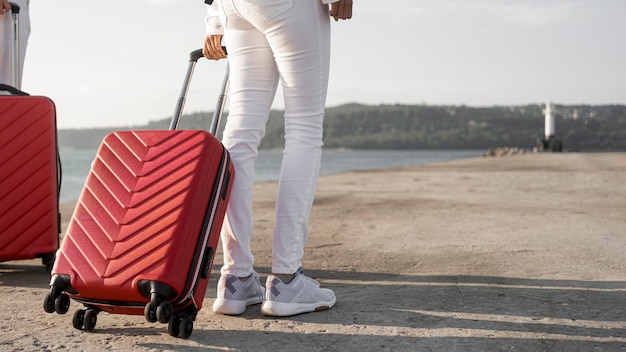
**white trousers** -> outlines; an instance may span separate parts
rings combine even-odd
[[[318,0],[218,0],[220,18],[224,27],[231,73],[230,80],[230,110],[222,142],[230,152],[235,169],[235,180],[221,237],[224,254],[223,274],[229,273],[239,276],[250,275],[255,260],[250,247],[253,226],[252,215],[252,194],[254,178],[254,163],[258,155],[258,147],[264,134],[269,113],[279,81],[283,89],[285,109],[285,142],[276,203],[276,212],[273,232],[272,271],[276,273],[295,273],[302,264],[305,243],[308,237],[308,223],[319,174],[323,133],[322,129],[328,82],[330,53],[330,21],[327,7]]]
[[[13,77],[13,55],[14,37],[12,13],[8,12],[0,16],[0,83],[14,86]],[[20,6],[19,23],[19,60],[18,64],[19,72],[23,72],[24,62],[27,44],[30,33],[30,27],[29,4],[30,0],[10,0]],[[21,85],[21,81],[17,85]]]

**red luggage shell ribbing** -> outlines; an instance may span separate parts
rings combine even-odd
[[[41,257],[44,264],[51,268],[58,245],[59,224],[58,205],[58,176],[56,130],[56,113],[54,103],[48,97],[15,95],[7,96],[1,95],[0,100],[0,261],[30,259]]]

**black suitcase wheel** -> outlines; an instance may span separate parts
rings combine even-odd
[[[55,299],[53,298],[51,293],[46,294],[43,304],[44,310],[44,311],[48,313],[54,313],[55,311]]]
[[[70,305],[70,299],[68,295],[66,294],[60,294],[54,301],[54,311],[55,311],[59,314],[65,314],[68,312]]]
[[[145,319],[149,322],[156,322],[158,321],[157,317],[156,312],[151,303],[152,302],[148,302],[145,307],[144,311],[144,315]]]
[[[189,316],[184,316],[181,318],[180,325],[180,333],[178,337],[185,339],[189,338],[191,336],[193,329],[193,319]]]
[[[156,310],[156,316],[159,322],[163,323],[167,323],[171,320],[173,312],[173,307],[170,301],[162,301],[158,306]]]
[[[93,331],[96,325],[97,321],[97,316],[98,312],[92,309],[87,309],[84,314],[83,324],[86,331]]]
[[[179,337],[180,333],[180,326],[181,320],[179,315],[178,314],[174,314],[169,322],[168,327],[168,331],[169,335],[175,337]]]
[[[84,324],[84,319],[86,311],[85,309],[78,309],[80,310],[76,310],[73,317],[72,324],[74,328],[79,330],[83,328]]]

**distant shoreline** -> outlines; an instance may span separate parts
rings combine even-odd
[[[327,108],[324,123],[324,144],[329,148],[409,150],[421,149],[438,150],[487,149],[500,146],[508,146],[529,149],[535,146],[543,136],[545,104],[534,104],[503,106],[475,107],[461,105],[393,104],[368,105],[362,104],[346,104]],[[622,127],[626,121],[626,105],[563,105],[555,104],[554,111],[556,136],[563,139],[563,148],[579,150],[626,150],[626,132]],[[163,130],[168,128],[170,119],[166,118],[138,126],[71,129],[59,129],[58,133],[60,146],[78,149],[96,149],[106,134],[119,130]],[[273,110],[269,116],[264,137],[260,149],[278,148],[284,144],[284,121],[282,111]],[[180,129],[206,129],[210,124],[213,112],[198,112],[184,115],[181,121]]]
[[[334,149],[326,148],[323,153],[320,174],[325,175],[342,173],[350,171],[386,169],[403,166],[426,164],[443,161],[468,158],[481,156],[484,152],[483,150],[417,150],[413,151],[401,150],[362,150]],[[96,152],[95,150],[87,151],[66,151],[61,152],[63,168],[63,182],[61,190],[61,200],[66,201],[78,199]],[[255,182],[278,180],[282,158],[282,150],[261,150],[255,166]]]

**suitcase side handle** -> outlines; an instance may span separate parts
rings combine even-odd
[[[28,96],[29,94],[12,86],[4,84],[0,84],[0,91],[7,91],[13,95]]]
[[[182,113],[195,67],[198,60],[203,57],[202,49],[198,49],[191,52],[189,56],[189,62],[183,85],[169,128],[171,130],[177,130]],[[227,93],[229,85],[229,65],[227,64],[222,84],[210,127],[209,132],[215,136],[221,121],[223,110],[225,106]],[[221,48],[226,52],[226,47]]]

